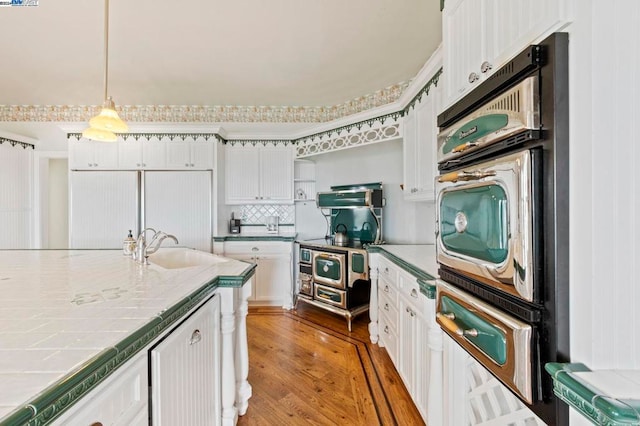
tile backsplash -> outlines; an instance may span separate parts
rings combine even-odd
[[[295,224],[295,205],[242,205],[234,208],[235,217],[241,219],[242,225],[264,225],[267,216],[279,216],[279,225],[291,225]]]

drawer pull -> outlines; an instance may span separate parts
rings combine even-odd
[[[389,311],[389,304],[387,303],[385,303],[384,308],[384,310]]]
[[[385,285],[385,287],[383,289],[384,292],[389,293],[390,291],[390,289],[388,285]]]
[[[201,341],[202,340],[202,336],[200,330],[196,329],[197,330],[194,330],[189,341],[189,345],[193,345]]]
[[[436,314],[437,318],[444,328],[453,333],[461,337],[465,336],[476,337],[478,336],[478,331],[475,329],[469,329],[465,330],[461,328],[450,318],[448,314],[439,313]]]
[[[406,308],[406,312],[410,314],[411,317],[414,317],[415,316],[415,312],[408,307]]]
[[[410,291],[410,296],[414,298],[418,298],[418,293],[416,289],[412,289],[411,293]]]
[[[480,79],[480,77],[477,73],[473,72],[471,72],[468,77],[468,82],[472,84]]]
[[[385,274],[389,274],[389,268],[387,267],[385,267],[384,272]]]
[[[389,327],[387,326],[384,327],[384,332],[387,334],[389,334]]]
[[[487,61],[484,61],[481,65],[481,71],[482,73],[486,73],[492,69],[493,68],[492,64]]]
[[[255,252],[255,251],[259,251],[259,248],[257,247],[253,247],[251,250]]]

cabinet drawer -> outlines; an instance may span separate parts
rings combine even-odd
[[[398,322],[398,312],[397,301],[393,301],[388,294],[381,291],[379,291],[379,307],[378,311],[388,319],[388,323],[393,326],[394,329],[397,329],[396,325]]]
[[[403,273],[399,273],[399,292],[401,296],[409,304],[420,314],[424,315],[425,311],[425,303],[426,297],[420,293],[420,289],[416,278],[411,275]]]
[[[147,358],[145,352],[141,352],[134,361],[130,361],[116,371],[102,383],[76,404],[71,409],[52,424],[57,425],[88,425],[99,422],[105,425],[109,424],[126,425],[133,424],[135,419],[142,414],[144,418],[148,417],[147,409],[148,402]]]
[[[242,242],[225,242],[224,249],[224,254],[288,254],[292,253],[292,243],[273,241],[252,241],[244,241]]]
[[[380,276],[386,279],[390,283],[396,285],[397,281],[398,272],[398,268],[391,262],[382,256],[379,256],[378,267]]]
[[[394,282],[389,282],[386,278],[380,277],[378,284],[378,290],[379,294],[382,294],[389,299],[389,300],[393,305],[397,306],[398,300],[398,290]]]
[[[393,327],[390,323],[389,319],[382,313],[379,318],[379,332],[380,340],[383,344],[381,346],[385,347],[394,365],[397,365],[398,355],[398,339],[397,334]]]

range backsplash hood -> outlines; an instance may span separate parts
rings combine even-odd
[[[371,208],[380,208],[384,206],[384,201],[381,183],[368,183],[364,184],[339,186],[332,186],[331,191],[325,192],[318,192],[316,196],[316,203],[318,208],[327,209]]]

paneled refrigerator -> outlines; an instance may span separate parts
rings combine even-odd
[[[136,235],[146,226],[175,235],[180,240],[180,245],[210,252],[212,248],[212,171],[70,171],[70,248],[120,248],[129,229]]]

